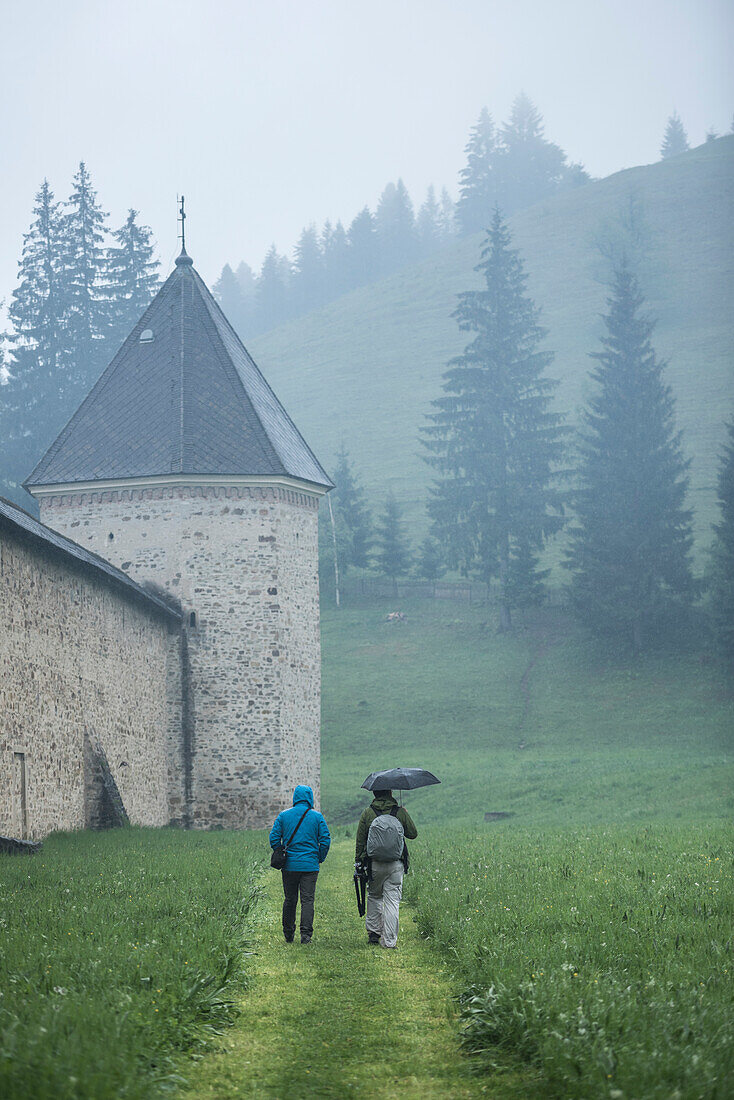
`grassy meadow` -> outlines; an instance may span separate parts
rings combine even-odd
[[[731,828],[734,732],[734,685],[702,646],[683,656],[665,653],[625,662],[594,649],[560,610],[537,612],[509,638],[496,636],[486,607],[418,599],[401,605],[406,622],[386,623],[387,602],[366,603],[324,613],[324,803],[336,819],[351,817],[359,801],[348,778],[401,762],[435,770],[443,785],[404,795],[420,830],[406,891],[420,929],[448,965],[461,1003],[463,1047],[499,1095],[653,1100],[724,1100],[734,1092],[732,950],[734,839]],[[485,822],[491,811],[514,816]]]
[[[336,841],[319,879],[315,941],[308,948],[283,943],[279,930],[279,880],[273,872],[261,880],[264,834],[131,829],[52,836],[38,856],[5,858],[0,866],[0,1095],[11,1100],[147,1100],[171,1091],[190,1100],[235,1100],[240,1097],[396,1098],[490,1095],[496,1099],[725,1100],[732,1094],[732,842],[734,686],[702,642],[683,655],[663,651],[632,663],[593,648],[559,608],[534,612],[509,637],[496,635],[492,608],[445,600],[400,601],[404,622],[385,622],[393,602],[365,599],[323,611],[323,806]],[[417,764],[434,770],[442,784],[404,796],[417,825],[398,953],[368,948],[350,882],[354,821],[370,797],[359,786],[367,772],[399,764]],[[387,1050],[392,1070],[376,1081],[371,1069]]]
[[[539,1071],[538,1095],[562,1098],[616,1098],[728,1100],[734,1090],[734,995],[731,934],[734,909],[734,850],[730,828],[720,824],[595,827],[562,831],[501,830],[491,835],[431,828],[418,855],[408,889],[420,929],[449,961],[460,990],[463,1045],[489,1077],[516,1070],[518,1063]]]
[[[247,981],[251,910],[256,897],[255,859],[262,856],[262,839],[258,834],[186,833],[174,830],[126,829],[102,833],[58,834],[48,839],[38,856],[4,857],[0,870],[0,1095],[7,1100],[145,1100],[176,1087],[181,1053],[203,1050],[235,1017],[235,998]]]
[[[529,292],[542,309],[542,322],[549,331],[545,346],[556,353],[549,375],[560,381],[556,405],[574,425],[588,394],[589,352],[598,349],[606,294],[605,269],[597,245],[624,238],[631,206],[642,235],[640,278],[650,311],[658,320],[654,341],[658,354],[669,359],[667,378],[674,390],[685,452],[693,457],[691,481],[698,547],[709,545],[715,512],[715,473],[726,421],[734,409],[732,295],[732,224],[734,137],[726,137],[677,157],[622,172],[533,206],[511,218],[510,227],[526,266]],[[467,339],[451,318],[458,293],[476,286],[481,235],[457,241],[423,263],[345,296],[322,309],[251,340],[242,332],[246,345],[324,463],[330,465],[343,439],[372,500],[377,503],[393,488],[416,536],[423,531],[426,488],[433,475],[422,458],[419,436],[449,358],[463,349]]]
[[[405,622],[385,622],[386,613],[397,608],[387,601],[361,601],[323,611],[323,803],[328,816],[339,822],[352,820],[368,800],[360,782],[370,771],[416,761],[441,777],[443,786],[407,794],[407,802],[424,823],[484,828],[484,813],[506,812],[517,826],[540,828],[574,825],[721,819],[734,811],[732,742],[734,698],[731,682],[703,646],[683,656],[663,652],[635,661],[620,661],[595,649],[562,610],[546,609],[533,613],[511,636],[498,637],[493,609],[445,600],[400,600]]]

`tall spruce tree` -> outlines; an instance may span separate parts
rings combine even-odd
[[[8,380],[0,389],[0,437],[3,442],[4,474],[16,500],[22,501],[22,492],[18,487],[71,410],[71,374],[67,338],[67,304],[64,292],[64,274],[63,221],[60,206],[45,179],[35,199],[32,224],[24,238],[17,285],[8,308],[12,331],[8,338],[10,352],[6,365]]]
[[[340,564],[345,572],[349,567],[365,569],[369,567],[369,553],[374,540],[370,514],[366,503],[364,490],[354,472],[346,447],[342,444],[339,452],[333,478],[336,487],[331,494],[335,518],[343,535],[340,559]]]
[[[444,558],[441,547],[435,538],[426,535],[420,546],[415,569],[415,575],[435,585],[435,583],[445,570]]]
[[[412,201],[401,178],[395,184],[389,183],[382,192],[377,207],[375,217],[375,225],[379,250],[380,270],[384,273],[390,273],[411,262],[418,256],[418,240]]]
[[[288,297],[290,278],[290,266],[286,257],[279,255],[274,243],[265,256],[257,284],[256,303],[256,328],[258,332],[266,331],[283,322],[288,315]]]
[[[681,154],[689,149],[689,145],[687,135],[680,118],[675,111],[668,119],[660,151],[661,158],[664,159]]]
[[[425,429],[430,461],[439,474],[428,505],[435,535],[445,548],[449,564],[467,575],[474,570],[488,585],[495,576],[499,579],[500,629],[510,629],[513,609],[538,590],[536,551],[563,525],[563,498],[557,471],[563,455],[563,429],[558,415],[551,411],[551,396],[556,384],[544,376],[553,354],[538,350],[546,331],[538,325],[538,311],[525,290],[526,278],[518,253],[510,248],[510,236],[499,212],[495,212],[476,270],[484,276],[485,289],[461,293],[455,315],[462,330],[476,334],[461,355],[451,361],[444,377],[444,395],[432,403],[437,411],[430,416],[431,426]]]
[[[644,301],[636,278],[625,263],[615,271],[604,321],[608,332],[601,339],[603,351],[591,353],[597,364],[591,375],[597,389],[583,417],[579,490],[574,494],[576,518],[567,564],[572,571],[572,601],[578,615],[597,635],[615,634],[636,653],[642,650],[668,610],[689,600],[693,589],[691,570],[691,512],[685,508],[688,462],[683,459],[680,434],[674,428],[674,400],[669,386],[663,381],[664,363],[658,359],[650,340],[655,324],[642,312]]]
[[[379,266],[377,237],[374,217],[366,205],[355,217],[351,223],[347,233],[349,248],[350,283],[354,288],[367,284],[376,278]]]
[[[398,593],[397,580],[409,572],[411,564],[411,551],[404,527],[401,510],[393,494],[391,492],[386,499],[384,509],[379,518],[377,526],[377,549],[375,557],[376,565],[379,572],[391,579],[393,587],[393,596],[397,597]]]
[[[576,186],[589,179],[580,165],[568,166],[564,152],[559,146],[545,139],[543,119],[532,101],[522,92],[514,99],[509,120],[502,126],[500,155],[496,158],[497,200],[506,215],[526,207],[568,186]]]
[[[419,250],[422,255],[427,256],[436,251],[442,242],[441,210],[436,198],[434,185],[430,185],[427,190],[426,198],[419,210],[416,222],[416,227],[418,238]]]
[[[247,304],[240,280],[234,272],[229,264],[225,264],[218,279],[213,285],[212,290],[225,315],[237,332],[244,337],[247,330]]]
[[[712,590],[712,605],[716,632],[723,651],[734,672],[734,419],[727,424],[727,439],[721,459],[717,486],[721,517],[714,529],[715,537],[712,549],[713,579]]]
[[[456,219],[464,235],[487,229],[497,199],[496,190],[496,173],[497,136],[493,120],[488,110],[483,107],[476,125],[472,128],[466,148],[467,163],[460,173],[460,193],[456,208]]]
[[[456,207],[446,188],[442,187],[439,203],[439,224],[440,228],[441,242],[445,243],[455,238],[457,233],[456,216]]]
[[[72,193],[65,205],[66,210],[63,221],[64,261],[63,281],[66,304],[66,328],[74,382],[79,386],[79,397],[88,390],[104,366],[108,348],[105,341],[113,321],[110,296],[105,239],[107,232],[106,214],[102,211],[86,165],[82,160],[74,177]]]
[[[138,222],[139,212],[131,208],[123,225],[112,233],[115,244],[107,249],[107,290],[110,301],[110,346],[108,350],[112,355],[127,336],[151,301],[160,284],[158,272],[159,264],[156,258],[151,228]]]
[[[302,230],[294,251],[293,275],[290,290],[294,314],[302,314],[316,307],[323,299],[323,258],[318,234],[315,225],[312,224]]]
[[[324,299],[328,301],[344,293],[350,287],[350,265],[349,244],[346,232],[340,220],[332,227],[329,222],[325,223],[321,236],[321,246],[323,258],[323,281]]]

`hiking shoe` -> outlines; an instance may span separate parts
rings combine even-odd
[[[301,943],[302,945],[306,945],[311,943],[311,936],[303,936],[302,934],[301,939]]]
[[[294,934],[288,935],[284,933],[284,938],[286,943],[293,943],[294,941]]]
[[[380,939],[380,935],[371,931],[368,935],[368,943],[371,945],[379,945]]]

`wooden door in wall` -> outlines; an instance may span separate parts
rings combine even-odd
[[[28,839],[29,832],[27,786],[27,767],[26,754],[22,752],[13,752],[13,789],[12,793],[13,821],[13,835],[20,839]]]

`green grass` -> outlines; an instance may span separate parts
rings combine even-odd
[[[727,137],[673,159],[625,171],[530,208],[511,219],[514,240],[525,261],[531,294],[542,309],[548,348],[557,354],[549,374],[560,381],[557,404],[575,423],[588,394],[589,352],[598,348],[605,291],[596,240],[605,235],[632,198],[640,204],[646,229],[646,256],[640,273],[650,310],[658,319],[654,346],[670,361],[667,377],[674,390],[686,453],[693,457],[691,475],[699,549],[710,542],[710,525],[715,516],[715,473],[726,420],[734,410],[732,279],[734,176],[734,137]],[[476,285],[480,237],[468,237],[422,264],[348,295],[321,310],[257,338],[246,343],[302,431],[328,467],[343,439],[375,504],[392,488],[405,507],[415,535],[422,531],[424,502],[431,473],[420,457],[419,430],[440,387],[447,360],[463,348],[466,338],[451,318],[457,293]]]
[[[421,930],[443,954],[463,988],[464,1044],[495,1083],[504,1067],[531,1066],[541,1075],[534,1094],[546,1097],[664,1100],[727,1100],[734,1092],[734,993],[731,934],[734,917],[734,847],[728,826],[687,824],[671,827],[588,829],[543,834],[493,827],[469,834],[446,828],[432,830],[423,846],[416,845],[416,874],[408,879]]]
[[[241,1014],[235,1027],[225,1036],[220,1052],[204,1059],[190,1074],[190,1086],[181,1100],[235,1100],[297,1097],[342,1100],[443,1100],[485,1096],[484,1083],[459,1051],[457,1013],[447,967],[421,938],[406,906],[403,910],[398,950],[389,951],[367,945],[363,918],[358,917],[352,885],[353,840],[341,836],[322,867],[318,880],[313,943],[307,947],[285,944],[280,929],[281,886],[279,874],[268,875],[264,904],[260,909],[251,989],[241,1001]],[[526,1085],[537,1075],[523,1067],[491,1092],[496,1100],[529,1095]]]
[[[259,835],[186,833],[170,830],[125,829],[106,833],[59,834],[49,839],[38,856],[4,857],[0,866],[0,1092],[6,1100],[149,1100],[180,1079],[177,1070],[183,1051],[201,1050],[235,1017],[234,998],[247,976],[246,945],[250,910],[255,897],[253,867],[263,841]]]
[[[519,825],[541,827],[599,823],[720,819],[734,810],[733,779],[734,684],[704,650],[681,656],[661,654],[638,661],[615,661],[596,651],[561,611],[539,611],[511,636],[497,636],[491,609],[439,600],[399,601],[408,618],[404,623],[384,622],[392,603],[374,600],[323,610],[323,801],[327,814],[342,822],[352,820],[368,798],[359,783],[371,771],[403,764],[427,767],[440,777],[443,785],[407,794],[406,801],[423,823],[458,822],[466,826],[482,826],[485,812],[508,811]]]
[[[537,612],[506,638],[494,634],[491,608],[439,600],[400,601],[406,622],[385,623],[392,602],[366,599],[323,614],[323,807],[339,838],[318,882],[316,938],[310,950],[283,944],[278,928],[278,876],[267,871],[265,900],[253,909],[255,867],[266,843],[262,834],[135,829],[53,836],[38,856],[7,858],[0,865],[0,1095],[11,1100],[148,1100],[189,1080],[188,1100],[251,1097],[467,1097],[638,1100],[725,1100],[730,1080],[732,869],[731,831],[734,686],[705,649],[622,662],[594,649],[560,609]],[[368,771],[401,763],[429,766],[442,785],[405,796],[419,828],[397,953],[369,951],[354,906],[347,827],[370,797],[359,786]],[[512,813],[507,821],[484,822],[487,810]],[[460,1054],[460,1013],[469,1058]]]

